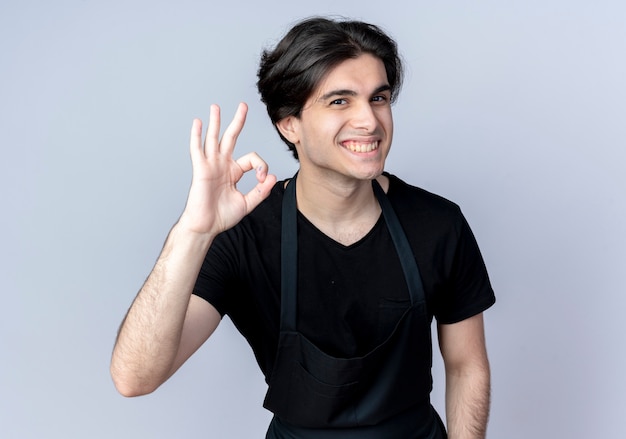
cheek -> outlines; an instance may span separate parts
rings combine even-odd
[[[306,125],[302,132],[303,138],[307,140],[310,146],[315,147],[316,145],[321,147],[330,143],[335,143],[337,137],[341,131],[343,125],[341,120],[338,118],[319,118]]]
[[[390,135],[393,130],[393,119],[392,114],[390,109],[386,109],[386,110],[380,112],[378,117],[379,121],[379,122]]]

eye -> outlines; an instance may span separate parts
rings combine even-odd
[[[330,105],[343,105],[347,103],[347,100],[342,98],[338,99],[335,99],[330,102]]]
[[[372,97],[371,101],[374,102],[376,102],[383,103],[388,101],[388,97],[384,95],[378,95],[373,97]]]

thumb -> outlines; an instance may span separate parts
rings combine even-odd
[[[267,174],[263,180],[259,179],[259,181],[256,186],[249,191],[244,197],[246,202],[246,208],[248,214],[253,210],[264,200],[268,197],[277,180],[276,176],[272,174]]]

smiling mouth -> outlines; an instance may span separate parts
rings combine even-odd
[[[344,147],[353,152],[361,153],[365,153],[370,152],[376,150],[379,146],[379,142],[377,141],[366,143],[351,141],[347,141],[343,143]]]

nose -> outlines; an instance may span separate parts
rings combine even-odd
[[[352,115],[351,122],[354,129],[364,130],[369,133],[373,132],[376,128],[378,122],[375,111],[372,107],[371,102],[367,101],[368,102],[361,102],[357,105],[354,106],[354,111]]]

